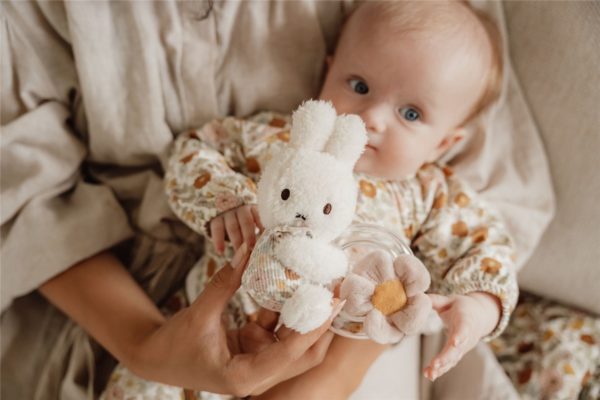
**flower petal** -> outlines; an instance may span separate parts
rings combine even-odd
[[[394,267],[396,274],[403,284],[408,297],[412,297],[418,293],[422,293],[428,289],[430,284],[431,278],[428,270],[419,259],[412,255],[403,254],[394,259]]]
[[[393,260],[388,252],[381,250],[374,250],[358,261],[353,271],[354,272],[371,280],[376,284],[395,279],[396,278],[393,265]]]
[[[370,300],[376,286],[370,280],[362,276],[352,273],[350,273],[343,281],[340,288],[340,299],[346,299],[346,303],[344,307],[344,311],[353,316],[363,316],[373,308]]]
[[[381,344],[394,343],[400,341],[404,336],[404,334],[389,323],[384,315],[376,309],[374,309],[366,315],[364,326],[364,330],[371,340]]]
[[[430,298],[426,295],[422,293],[419,293],[414,296],[409,298],[406,306],[401,310],[389,316],[390,319],[395,326],[397,328],[406,335],[412,335],[418,333],[428,319],[429,315],[432,310],[432,304]]]

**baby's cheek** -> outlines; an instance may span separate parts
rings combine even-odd
[[[399,177],[406,176],[415,172],[420,165],[418,161],[419,157],[412,151],[408,148],[399,146],[394,147],[390,146],[389,149],[381,161],[381,167],[385,170],[386,174],[393,174]]]
[[[372,172],[373,156],[374,155],[369,152],[364,152],[354,166],[354,172],[361,173],[367,173]]]

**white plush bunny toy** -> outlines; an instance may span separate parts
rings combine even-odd
[[[348,261],[343,251],[329,243],[348,227],[354,216],[357,194],[357,186],[353,176],[353,167],[363,151],[367,140],[365,127],[360,117],[353,115],[338,116],[330,103],[322,101],[306,101],[293,113],[290,144],[273,157],[266,166],[258,185],[258,208],[261,220],[266,229],[255,246],[242,280],[243,289],[261,306],[280,313],[280,320],[284,325],[301,333],[311,331],[325,322],[332,312],[332,284],[347,274]]]

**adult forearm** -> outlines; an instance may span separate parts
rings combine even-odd
[[[381,353],[390,346],[378,344],[372,341],[349,339],[336,335],[322,363],[301,375],[285,381],[259,396],[253,397],[257,400],[293,399],[347,399],[358,387],[362,381],[367,371]]]
[[[39,290],[46,298],[76,322],[119,360],[126,365],[133,361],[136,347],[144,338],[164,322],[164,318],[158,309],[117,258],[105,251],[73,266],[66,271],[43,284]]]

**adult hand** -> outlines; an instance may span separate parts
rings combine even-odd
[[[245,242],[251,249],[256,241],[256,230],[257,226],[261,231],[264,229],[260,219],[256,205],[242,205],[221,214],[213,218],[210,222],[210,230],[211,238],[216,250],[222,254],[225,247],[225,233],[236,251]]]
[[[252,323],[237,331],[227,331],[222,316],[230,298],[240,286],[241,277],[249,256],[248,246],[242,245],[235,255],[231,265],[227,264],[217,272],[200,296],[188,307],[177,313],[144,339],[135,352],[137,356],[128,367],[132,372],[143,378],[189,389],[231,394],[240,397],[260,393],[280,382],[302,373],[323,361],[333,335],[327,331],[333,317],[320,327],[303,335],[285,329],[278,331],[278,339],[270,331],[257,324]]]
[[[425,376],[432,381],[444,374],[458,363],[466,353],[476,346],[479,341],[496,327],[500,314],[500,304],[497,298],[487,293],[479,292],[474,292],[467,295],[459,295],[445,296],[433,294],[429,294],[433,307],[438,313],[445,325],[447,339],[444,348],[430,362],[424,371]]]

